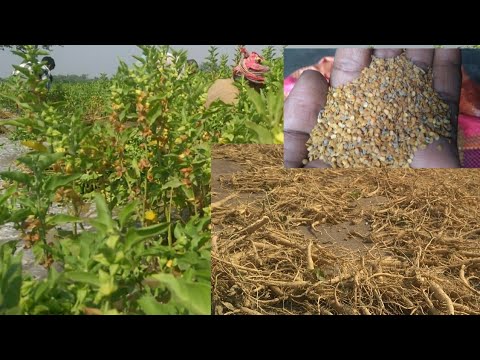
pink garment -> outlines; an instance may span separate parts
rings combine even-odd
[[[284,99],[286,99],[293,88],[296,82],[301,75],[305,70],[312,70],[320,72],[324,76],[329,83],[330,79],[330,75],[333,68],[333,64],[334,58],[332,57],[323,57],[319,62],[313,65],[301,68],[288,76],[284,80]]]
[[[478,117],[471,116],[462,114],[461,113],[458,119],[459,126],[462,130],[465,137],[471,137],[480,136],[480,122]]]

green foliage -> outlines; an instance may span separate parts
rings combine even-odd
[[[0,225],[11,221],[20,232],[25,245],[31,246],[38,262],[48,268],[48,278],[41,280],[21,277],[21,262],[2,246],[2,287],[0,312],[5,313],[38,314],[139,314],[151,312],[148,301],[156,308],[164,306],[172,314],[200,314],[210,308],[210,210],[210,149],[202,132],[197,131],[194,125],[199,120],[198,99],[190,99],[189,74],[181,71],[186,59],[186,53],[175,53],[179,60],[174,67],[160,71],[168,48],[142,47],[145,57],[142,65],[129,68],[122,63],[114,79],[103,77],[92,82],[56,83],[48,95],[39,80],[28,73],[8,80],[2,89],[2,97],[18,107],[18,117],[2,120],[3,124],[17,127],[15,134],[31,151],[18,159],[19,169],[0,173],[0,177],[7,186],[0,194]],[[28,48],[26,53],[19,56],[37,66],[38,49]],[[170,275],[161,285],[151,283],[148,279],[158,275]],[[96,211],[96,218],[87,217],[85,208],[93,201]],[[53,212],[54,206],[61,205],[61,212]],[[63,269],[59,273],[52,264],[57,264]]]
[[[282,142],[283,67],[282,56],[277,57],[273,48],[266,48],[263,54],[271,71],[262,90],[253,90],[243,79],[236,82],[240,92],[237,105],[227,105],[217,101],[206,110],[205,101],[209,87],[216,79],[232,77],[231,63],[226,55],[219,56],[217,48],[212,47],[202,72],[186,67],[187,53],[166,47],[141,46],[142,56],[137,58],[138,63],[130,67],[121,62],[115,76],[85,81],[72,78],[54,82],[49,93],[44,83],[27,71],[0,83],[0,106],[14,115],[0,121],[0,125],[14,126],[16,130],[8,136],[21,141],[30,151],[17,159],[18,168],[0,173],[3,188],[0,192],[0,225],[11,222],[20,232],[23,245],[31,247],[38,263],[48,268],[48,278],[36,280],[21,272],[20,255],[14,255],[15,242],[0,246],[0,313],[39,314],[208,314],[210,310],[210,212],[211,142]],[[25,53],[17,52],[23,61],[31,61],[35,70],[40,65],[37,60],[44,53],[36,47],[25,47]],[[167,52],[174,55],[173,65],[167,65]]]
[[[11,315],[21,313],[19,304],[20,302],[20,293],[22,282],[21,254],[15,255],[14,254],[16,248],[14,240],[0,245],[0,315],[10,314]]]

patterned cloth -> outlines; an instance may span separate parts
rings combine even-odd
[[[470,78],[466,70],[462,66],[462,84],[460,104],[460,114],[458,118],[458,145],[461,167],[466,168],[480,168],[480,85],[474,79]],[[329,81],[334,59],[331,57],[324,57],[316,64],[299,69],[284,79],[284,98],[286,99],[300,76],[306,70],[312,70],[319,71]]]
[[[242,48],[241,51],[243,58],[241,58],[238,65],[234,68],[233,73],[234,78],[240,76],[244,76],[248,80],[253,83],[262,84],[266,81],[264,75],[270,70],[269,67],[260,64],[265,60],[261,55],[260,55],[255,52],[250,53],[244,48]]]
[[[480,168],[480,85],[473,79],[472,79],[464,68],[462,68],[462,89],[460,103],[459,127],[458,134],[458,143],[461,165],[465,168]]]
[[[465,168],[480,168],[480,118],[468,115],[460,114],[458,120],[459,124],[458,145],[461,165]]]

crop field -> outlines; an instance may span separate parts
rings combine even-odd
[[[264,49],[263,55],[270,69],[262,90],[252,89],[243,78],[234,82],[240,93],[234,105],[215,101],[206,108],[208,88],[218,79],[232,78],[232,69],[228,57],[219,55],[213,46],[207,59],[198,72],[186,65],[187,53],[174,51],[175,65],[166,66],[168,47],[141,46],[143,54],[135,65],[120,63],[116,75],[79,83],[54,83],[48,94],[44,83],[33,76],[12,77],[0,82],[0,314],[211,314],[211,221],[210,211],[211,143],[283,143],[283,58],[272,47]],[[34,70],[43,51],[28,47],[26,53],[19,53],[19,62],[31,60]]]

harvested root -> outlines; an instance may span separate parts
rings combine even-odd
[[[268,216],[264,216],[263,218],[251,225],[239,231],[238,234],[251,234],[254,232],[258,230],[269,221],[269,217]]]
[[[212,209],[212,219],[223,225],[213,227],[212,246],[212,310],[228,314],[248,314],[242,308],[263,314],[417,314],[480,314],[479,288],[480,278],[480,243],[476,231],[480,226],[480,189],[477,174],[460,170],[438,169],[393,169],[388,172],[378,169],[323,170],[319,171],[284,169],[282,147],[253,145],[231,146],[224,145],[213,151],[213,158],[227,158],[245,167],[231,176],[236,181],[226,184],[233,193],[246,193],[254,191],[265,195],[260,201],[238,200],[229,212],[223,212],[223,208]],[[369,243],[347,236],[352,230],[374,242]],[[369,206],[361,201],[369,195]],[[363,222],[351,223],[355,218],[362,218]],[[312,234],[309,230],[315,224],[316,231]],[[223,303],[231,304],[227,311]]]
[[[478,291],[471,286],[468,281],[465,277],[465,265],[462,265],[461,268],[460,273],[460,277],[462,281],[468,289],[472,290],[475,294],[480,295],[480,291]]]
[[[246,307],[241,307],[240,310],[245,313],[249,315],[261,315],[263,314],[259,312],[248,308]]]
[[[310,270],[314,270],[314,263],[312,257],[312,244],[311,240],[307,248],[307,269]]]
[[[454,309],[452,300],[450,298],[440,286],[436,282],[432,281],[431,280],[430,286],[436,299],[443,303],[447,308],[447,314],[452,315],[454,315]]]
[[[223,199],[213,203],[211,203],[211,207],[212,211],[221,207],[230,200],[238,196],[237,194],[232,194],[230,195],[229,195]]]

